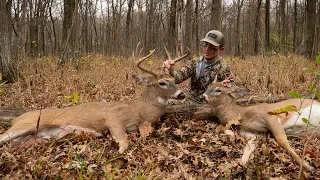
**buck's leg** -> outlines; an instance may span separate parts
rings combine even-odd
[[[249,159],[251,154],[252,154],[252,153],[256,148],[255,144],[253,143],[256,138],[256,135],[255,134],[250,132],[246,132],[245,130],[240,130],[239,134],[242,136],[243,136],[248,140],[246,146],[245,146],[243,154],[241,159],[241,163],[244,167],[245,166]]]
[[[268,126],[268,128],[273,134],[275,138],[279,145],[288,151],[293,158],[297,163],[310,171],[314,170],[315,169],[311,166],[301,158],[300,158],[289,144],[285,131],[283,127],[279,121],[278,122],[277,118],[265,118],[265,120]]]
[[[110,128],[109,127],[110,132],[115,140],[116,140],[117,143],[119,143],[119,148],[118,152],[121,154],[127,149],[128,145],[128,141],[125,128],[121,126],[115,126]]]

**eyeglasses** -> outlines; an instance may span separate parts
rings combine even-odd
[[[212,53],[217,51],[221,48],[214,46],[207,42],[204,42],[203,45],[204,48],[208,48],[208,51],[209,49]]]

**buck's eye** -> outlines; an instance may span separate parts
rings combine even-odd
[[[167,85],[163,82],[159,82],[159,85],[162,86]]]
[[[218,90],[215,91],[221,93],[222,92],[219,88]]]

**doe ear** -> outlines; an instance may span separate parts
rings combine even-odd
[[[146,85],[144,86],[151,85],[152,83],[155,79],[155,77],[153,76],[144,76],[136,75],[132,75],[132,77],[136,80],[137,84],[142,85]]]
[[[235,90],[231,92],[230,95],[235,99],[237,99],[247,95],[250,93],[250,90],[246,88],[242,87],[238,87],[240,88],[233,89]]]

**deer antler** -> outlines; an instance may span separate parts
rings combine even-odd
[[[218,81],[218,76],[219,75],[215,74],[215,79],[214,77],[213,83],[217,83]]]
[[[136,65],[137,65],[137,67],[141,70],[146,72],[156,77],[156,79],[159,75],[157,73],[153,72],[150,70],[148,70],[140,66],[140,64],[153,54],[153,53],[155,50],[155,49],[151,51],[150,54],[144,57],[140,58]]]
[[[177,62],[188,56],[190,53],[190,49],[187,47],[188,52],[184,55],[180,57],[174,59],[174,60],[172,61]],[[168,59],[171,60],[172,60],[170,55],[168,51],[167,50],[166,46],[164,44],[164,48]]]
[[[190,54],[190,50],[187,46],[188,53],[187,53],[184,55],[180,57],[176,58],[173,60],[172,60],[170,55],[165,45],[163,44],[166,54],[168,59],[174,61],[175,63],[181,60],[186,57]],[[166,70],[165,71],[166,67],[163,67],[164,74]]]
[[[141,43],[141,41],[139,41],[136,47],[136,49],[134,53],[135,58],[136,57],[140,57],[141,51],[142,53],[143,48],[140,49],[140,51],[139,51],[139,47]]]

